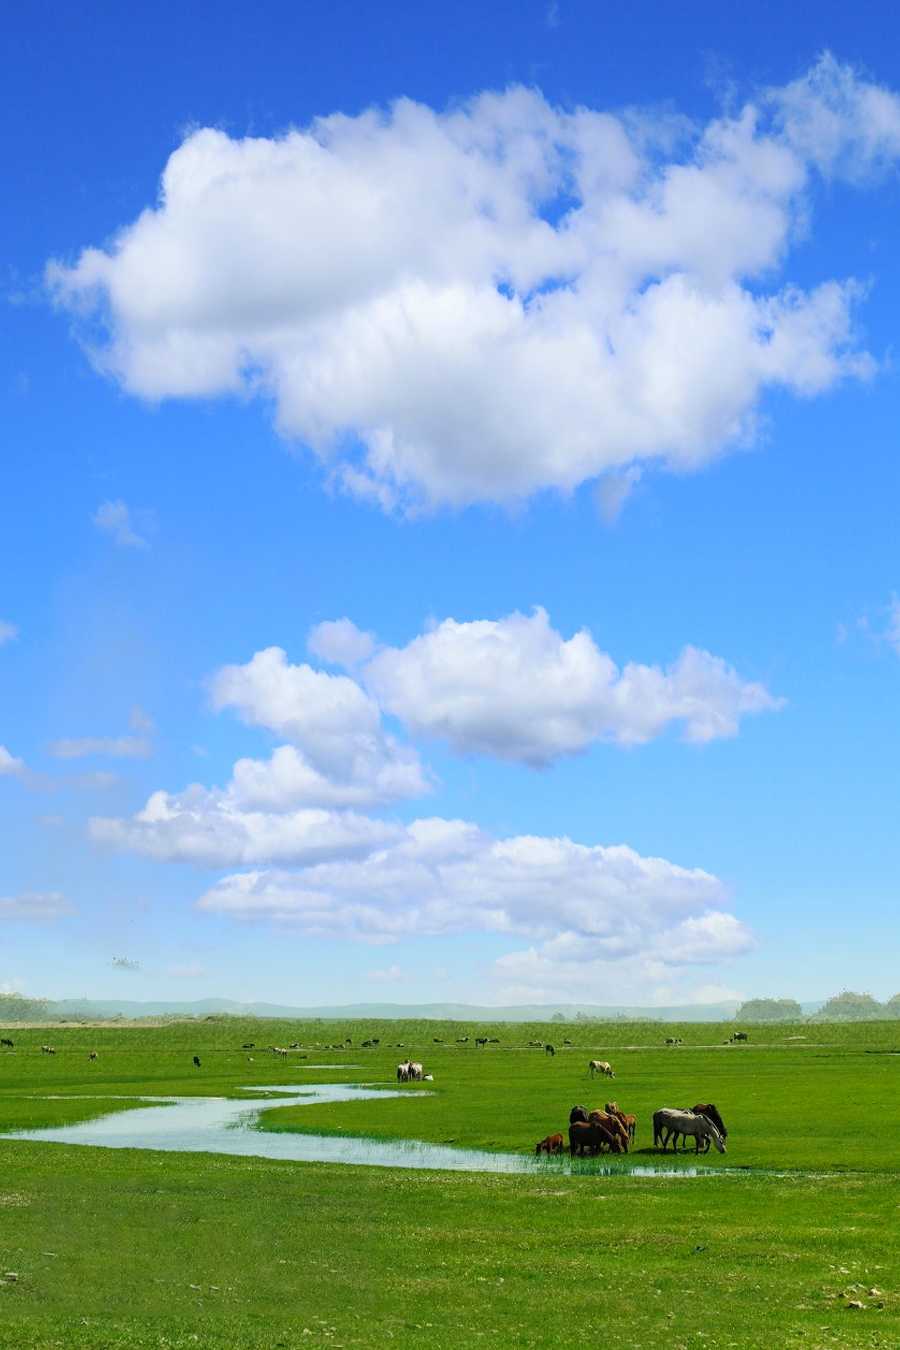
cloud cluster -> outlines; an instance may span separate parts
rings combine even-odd
[[[107,500],[100,505],[92,517],[93,524],[100,530],[110,536],[119,547],[143,549],[148,546],[147,541],[135,528],[130,509],[125,502],[119,499],[114,501]]]
[[[802,77],[704,125],[653,112],[564,111],[524,87],[484,94],[442,112],[407,99],[353,117],[335,114],[276,138],[235,138],[205,127],[189,133],[163,170],[159,199],[103,248],[87,247],[73,264],[51,263],[46,278],[58,303],[96,327],[92,358],[132,393],[148,399],[254,392],[274,401],[280,431],[313,447],[344,487],[389,509],[521,499],[541,489],[571,490],[584,481],[649,460],[691,470],[753,436],[761,395],[774,386],[807,396],[871,371],[873,362],[855,344],[852,314],[861,291],[854,283],[831,278],[805,291],[778,275],[809,219],[812,174],[860,182],[899,155],[900,100],[825,56]]]
[[[603,846],[537,836],[493,837],[471,822],[433,816],[404,824],[369,812],[428,791],[433,785],[416,752],[386,731],[383,714],[393,715],[412,734],[443,738],[458,752],[477,752],[540,767],[602,739],[627,744],[648,740],[674,721],[683,722],[686,738],[699,741],[736,733],[741,716],[780,705],[761,685],[744,682],[725,662],[688,646],[669,669],[630,664],[620,670],[585,630],[566,640],[539,608],[532,615],[466,623],[446,619],[402,648],[384,647],[345,618],[320,625],[309,635],[309,650],[353,671],[353,676],[291,663],[282,648],[265,648],[243,664],[222,667],[208,681],[211,704],[284,741],[266,758],[240,758],[223,788],[194,784],[181,792],[156,791],[130,819],[95,817],[89,827],[95,842],[155,859],[240,869],[216,881],[199,899],[200,909],[241,919],[282,923],[304,934],[385,943],[413,937],[474,933],[504,934],[537,944],[514,958],[533,976],[575,967],[582,972],[608,964],[648,961],[663,969],[701,964],[738,954],[752,942],[747,929],[726,910],[726,888],[710,873],[637,853],[625,845]]]

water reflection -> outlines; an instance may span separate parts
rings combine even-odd
[[[690,1177],[715,1174],[689,1165],[677,1168],[632,1164],[628,1158],[573,1160],[568,1157],[538,1158],[531,1154],[498,1153],[430,1144],[412,1140],[391,1141],[282,1132],[267,1132],[258,1128],[259,1114],[274,1107],[378,1099],[405,1095],[411,1100],[423,1093],[407,1094],[386,1088],[342,1083],[307,1085],[274,1085],[245,1088],[246,1092],[272,1094],[249,1101],[212,1097],[135,1097],[134,1101],[155,1103],[70,1125],[5,1133],[0,1138],[21,1139],[97,1147],[230,1154],[283,1160],[401,1168],[493,1173],[624,1175],[643,1177]]]

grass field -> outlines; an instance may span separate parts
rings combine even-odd
[[[723,1046],[732,1026],[636,1024],[464,1026],[458,1023],[286,1024],[222,1021],[134,1027],[9,1030],[16,1049],[0,1053],[0,1132],[73,1122],[129,1106],[118,1095],[237,1095],[245,1085],[332,1081],[392,1082],[397,1060],[409,1053],[435,1074],[430,1096],[414,1085],[399,1099],[270,1109],[263,1117],[264,1128],[400,1138],[527,1152],[542,1135],[565,1126],[571,1104],[601,1105],[610,1095],[638,1116],[637,1161],[652,1161],[649,1115],[656,1107],[715,1100],[730,1129],[728,1153],[702,1159],[713,1176],[647,1179],[562,1174],[552,1162],[535,1177],[402,1171],[0,1140],[0,1347],[508,1345],[547,1346],[601,1342],[626,1347],[900,1347],[900,1053],[900,1023],[753,1027],[748,1046]],[[609,1058],[618,1074],[613,1083],[586,1076],[588,1058]],[[304,1046],[284,1062],[261,1047],[294,1041]],[[553,1041],[556,1057],[527,1047],[528,1040]],[[498,1036],[501,1043],[475,1050],[475,1034]],[[682,1035],[684,1046],[664,1048],[666,1034]],[[325,1071],[308,1068],[317,1062],[346,1066]]]

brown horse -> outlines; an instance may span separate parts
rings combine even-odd
[[[605,1147],[612,1153],[624,1152],[620,1139],[597,1122],[575,1122],[569,1126],[569,1135],[570,1151],[573,1156],[584,1156],[587,1149],[592,1153],[598,1153]]]
[[[622,1112],[618,1107],[617,1103],[614,1102],[605,1104],[605,1111],[618,1119],[628,1133],[629,1144],[633,1144],[636,1130],[636,1116]]]
[[[610,1133],[620,1141],[623,1153],[628,1151],[628,1132],[618,1117],[612,1114],[598,1110],[589,1112],[589,1123],[599,1125]]]
[[[564,1141],[562,1133],[554,1133],[546,1137],[536,1145],[535,1152],[538,1155],[542,1153],[553,1154],[562,1153],[564,1149]]]
[[[695,1105],[692,1109],[695,1114],[701,1114],[705,1116],[716,1126],[723,1138],[727,1140],[728,1132],[715,1104],[709,1103]]]
[[[588,1123],[588,1113],[587,1108],[582,1105],[576,1105],[571,1108],[569,1118],[569,1125],[577,1122]]]

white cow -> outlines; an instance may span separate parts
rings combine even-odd
[[[592,1079],[597,1073],[612,1078],[616,1077],[610,1064],[605,1061],[591,1060],[589,1063],[589,1069]]]

